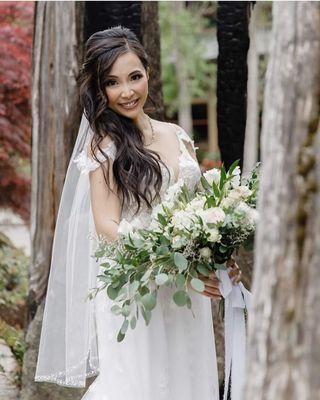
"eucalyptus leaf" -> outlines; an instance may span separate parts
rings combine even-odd
[[[111,312],[116,315],[120,315],[122,310],[122,308],[120,306],[116,305],[115,305],[111,307]]]
[[[188,262],[187,260],[182,253],[176,252],[174,254],[174,264],[178,267],[179,271],[180,273],[188,268]]]
[[[186,279],[184,275],[182,274],[177,274],[176,277],[176,284],[179,289],[183,288],[185,285]]]
[[[125,334],[127,331],[129,324],[129,320],[127,319],[125,319],[122,325],[120,330],[122,334]]]
[[[130,314],[130,307],[127,305],[123,305],[122,307],[121,314],[126,317],[128,317]]]
[[[155,281],[157,285],[161,285],[165,284],[168,280],[168,275],[164,273],[162,273],[158,274],[155,278]]]
[[[117,288],[113,288],[110,284],[107,288],[107,293],[108,297],[112,300],[115,300],[117,298],[119,291],[119,289]]]
[[[151,318],[151,311],[146,309],[143,307],[141,307],[141,313],[146,323],[146,325],[149,325]]]
[[[192,278],[190,282],[190,283],[193,288],[194,289],[199,292],[203,292],[205,289],[205,285],[203,281],[199,279],[195,278]]]
[[[122,333],[121,330],[118,332],[117,339],[118,342],[124,341],[122,340],[125,338],[125,334]]]
[[[137,326],[136,325],[137,320],[135,316],[133,316],[130,321],[130,325],[131,329],[133,329]]]
[[[156,304],[156,297],[154,293],[152,292],[153,293],[148,293],[143,296],[142,295],[141,301],[146,310],[150,310],[150,311],[155,308]]]
[[[180,291],[175,292],[173,296],[173,299],[176,304],[177,305],[181,307],[186,305],[188,296],[186,291],[182,290],[178,290]]]
[[[198,264],[197,267],[197,271],[201,274],[207,277],[211,276],[210,275],[210,271],[211,272],[206,266],[202,264]]]

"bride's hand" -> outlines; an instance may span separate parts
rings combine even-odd
[[[211,298],[216,298],[221,299],[222,297],[219,287],[219,281],[214,271],[208,277],[202,276],[204,275],[199,274],[199,278],[204,282],[205,286],[205,291],[200,293]],[[240,283],[241,279],[242,272],[237,264],[233,258],[234,257],[230,257],[227,261],[226,265],[228,272],[229,278],[230,276],[231,281],[234,285]]]
[[[238,265],[235,261],[233,257],[232,256],[227,260],[226,265],[228,273],[228,274],[233,284],[238,284],[241,280],[242,272]]]

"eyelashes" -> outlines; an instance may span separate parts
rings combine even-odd
[[[135,74],[131,77],[131,80],[135,80],[133,81],[140,80],[143,76],[143,75],[139,73]],[[111,79],[106,82],[106,86],[115,86],[113,85],[117,83],[117,81],[113,79],[112,79]]]

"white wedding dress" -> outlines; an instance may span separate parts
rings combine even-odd
[[[97,329],[99,368],[99,374],[81,400],[219,400],[217,367],[210,299],[195,292],[191,293],[194,316],[190,310],[185,307],[181,308],[175,305],[172,300],[172,288],[161,287],[158,296],[157,307],[153,310],[150,325],[146,326],[143,318],[139,319],[135,330],[129,329],[124,340],[118,344],[116,336],[122,322],[122,317],[113,315],[110,310],[112,303],[104,292],[100,292],[95,299],[95,321]],[[180,144],[179,177],[190,189],[194,189],[201,176],[199,165],[188,152],[188,146],[193,146],[193,142],[182,128],[175,131]],[[168,186],[172,184],[173,171],[171,170],[171,180],[166,169],[162,165],[163,183],[160,194],[163,195]],[[139,213],[141,225],[148,226],[151,212],[143,206]],[[85,152],[79,164],[80,168],[96,169],[100,165],[90,160],[84,162]],[[134,208],[126,207],[121,217],[131,221]],[[110,143],[106,151],[110,157],[114,157],[115,151],[114,143]]]

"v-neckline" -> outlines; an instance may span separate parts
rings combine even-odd
[[[165,168],[164,165],[170,170],[170,184],[173,175],[174,180],[172,184],[174,184],[178,182],[181,174],[181,160],[183,155],[182,142],[182,141],[179,135],[179,132],[181,128],[178,129],[175,129],[175,135],[178,141],[179,154],[178,159],[177,174],[175,174],[175,171],[173,167],[166,164],[162,159],[159,154],[159,153],[156,152],[159,156],[163,164],[161,164],[161,167]]]

